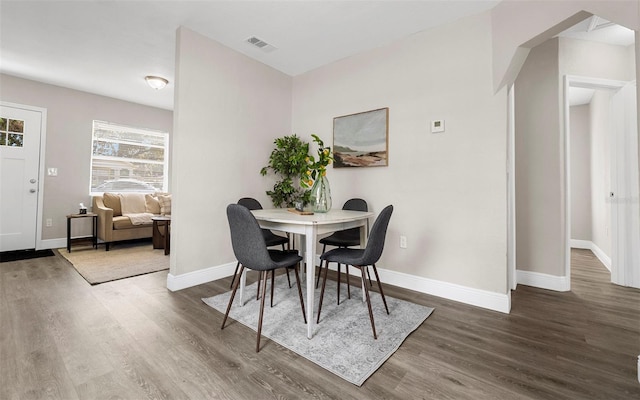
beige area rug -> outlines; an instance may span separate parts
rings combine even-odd
[[[153,249],[151,242],[134,242],[130,243],[120,243],[113,245],[109,251],[105,251],[103,246],[99,249],[87,248],[72,249],[72,253],[68,253],[66,248],[58,249],[59,253],[70,262],[75,269],[92,285],[168,269],[169,265],[169,256],[165,256],[163,249]]]

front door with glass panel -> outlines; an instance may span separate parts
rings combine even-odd
[[[39,165],[42,113],[13,106],[0,105],[0,251],[31,249],[36,247]]]

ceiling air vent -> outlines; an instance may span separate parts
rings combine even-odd
[[[252,36],[246,40],[246,42],[258,48],[267,53],[276,50],[276,47],[275,47],[264,41],[254,36]]]

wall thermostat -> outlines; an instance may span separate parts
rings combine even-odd
[[[431,132],[434,133],[444,132],[444,120],[432,120],[431,123]]]

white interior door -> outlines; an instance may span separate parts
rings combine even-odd
[[[622,88],[612,97],[613,135],[612,146],[611,191],[610,198],[611,202],[612,238],[612,282],[621,285],[640,288],[640,221],[638,143],[638,134],[636,96],[636,83],[629,83]]]
[[[39,176],[39,164],[41,140],[42,116],[41,112],[4,105],[0,105],[0,251],[31,249],[36,248]]]

